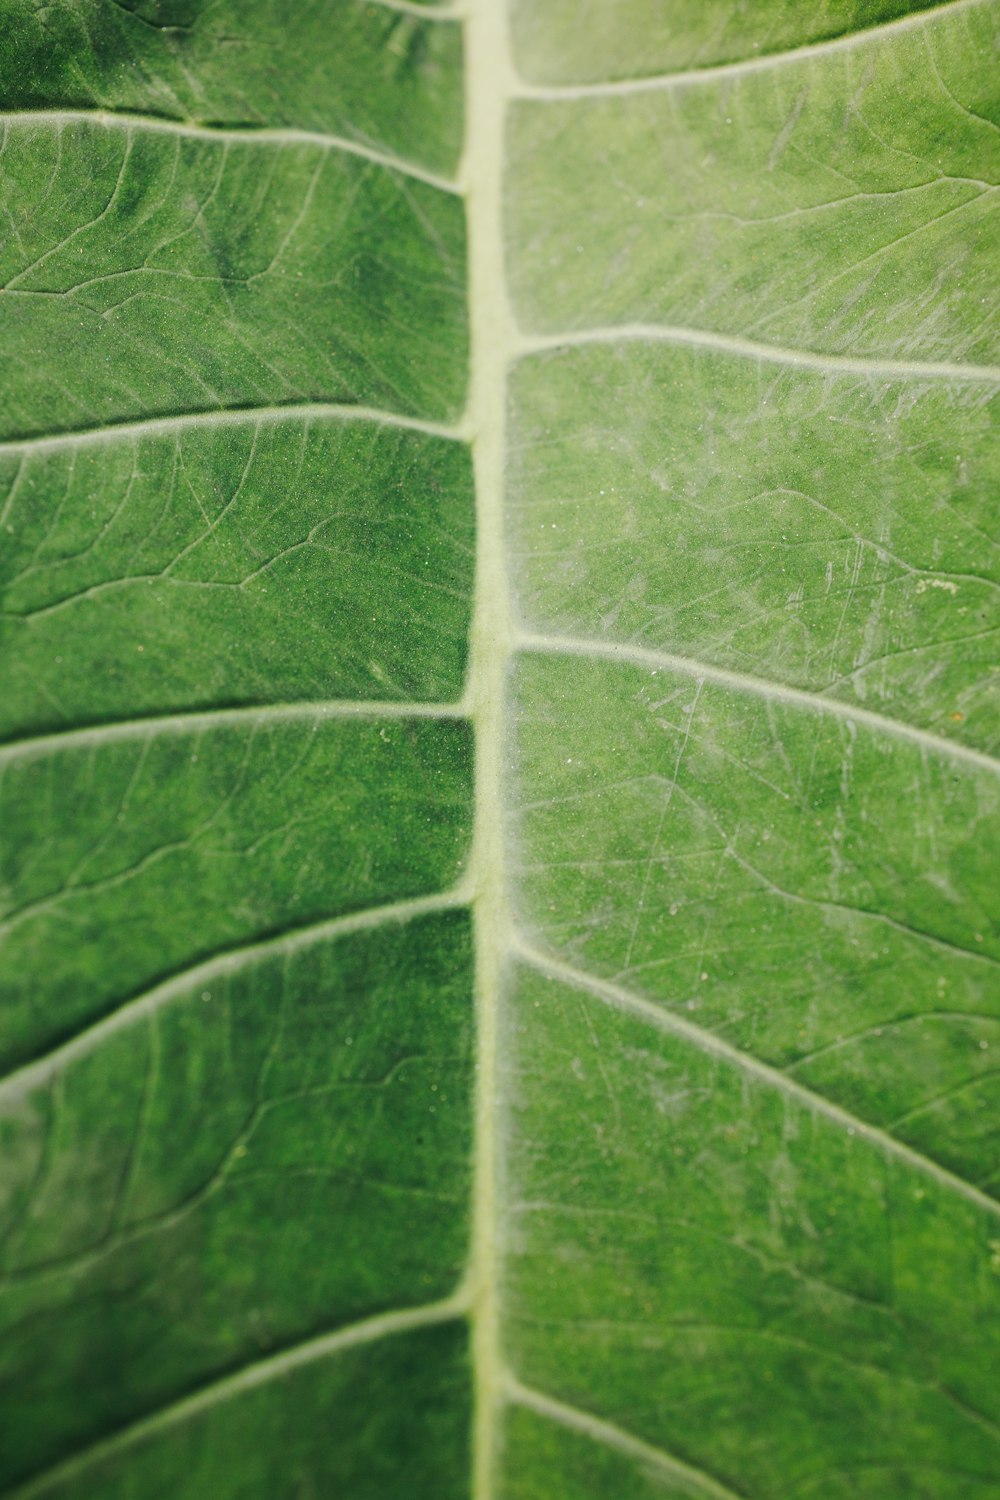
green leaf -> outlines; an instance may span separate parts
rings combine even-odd
[[[467,17],[405,0],[282,5],[221,0],[0,1],[4,131],[0,168],[0,332],[7,376],[0,449],[0,1487],[7,1500],[309,1500],[989,1500],[1000,1485],[1000,989],[997,455],[995,0],[833,0],[817,6],[475,0]]]

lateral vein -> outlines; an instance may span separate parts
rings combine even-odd
[[[711,1475],[675,1457],[612,1423],[525,1385],[510,1375],[505,1383],[505,1392],[509,1401],[581,1434],[599,1444],[619,1451],[628,1457],[656,1469],[662,1476],[697,1486],[705,1500],[745,1500],[744,1496],[722,1484]]]
[[[799,1103],[806,1111],[822,1115],[934,1181],[996,1218],[1000,1218],[1000,1202],[932,1159],[789,1077],[778,1069],[729,1044],[710,1031],[613,982],[596,977],[539,950],[521,936],[512,937],[512,952],[525,964],[569,986],[586,991],[616,1009],[626,1012],[658,1029],[689,1042],[702,1052],[716,1057]]]
[[[417,17],[422,20],[443,21],[453,21],[460,20],[462,13],[458,6],[446,3],[442,4],[423,4],[413,3],[413,0],[369,0],[385,9]]]
[[[195,734],[221,728],[303,722],[317,723],[330,719],[398,719],[421,718],[450,720],[467,717],[465,703],[448,704],[367,700],[316,700],[291,703],[181,712],[72,728],[0,743],[0,766],[24,756],[37,756],[161,734]]]
[[[893,380],[928,380],[947,379],[1000,385],[1000,367],[949,361],[900,360],[877,357],[843,355],[763,343],[741,336],[669,324],[631,322],[580,330],[519,335],[517,353],[522,357],[571,347],[641,341],[673,343],[727,353],[740,357],[816,370],[822,373],[853,375]]]
[[[143,1417],[96,1442],[6,1494],[3,1500],[36,1500],[56,1486],[117,1453],[239,1395],[291,1373],[312,1362],[381,1339],[455,1320],[465,1315],[468,1305],[463,1291],[446,1299],[419,1307],[383,1313],[348,1326],[309,1339],[249,1365]]]
[[[454,441],[463,441],[467,435],[461,426],[434,422],[361,405],[320,402],[304,402],[264,406],[252,406],[176,413],[153,418],[107,424],[97,428],[70,430],[55,434],[28,435],[0,440],[0,453],[27,453],[95,445],[162,434],[182,433],[186,430],[225,428],[246,425],[263,426],[295,421],[308,423],[326,421],[363,422],[417,432]]]
[[[521,630],[516,637],[516,649],[541,654],[559,654],[621,662],[652,669],[673,671],[749,694],[860,724],[874,731],[910,741],[925,752],[962,761],[993,774],[1000,773],[1000,760],[986,753],[846,701],[700,661],[686,656],[620,643]]]
[[[761,73],[790,64],[851,50],[907,31],[920,29],[941,18],[988,4],[991,0],[944,0],[944,2],[879,24],[817,42],[733,62],[627,79],[579,84],[547,85],[519,84],[515,98],[547,102],[630,95],[728,80],[745,75]]]
[[[472,892],[465,880],[450,891],[402,901],[326,919],[228,949],[174,973],[151,988],[135,996],[45,1054],[22,1065],[0,1079],[0,1103],[21,1099],[78,1059],[94,1051],[112,1035],[139,1022],[186,993],[276,955],[288,956],[313,944],[396,923],[405,924],[423,916],[456,909],[469,903]]]
[[[355,156],[453,195],[460,190],[455,182],[398,156],[332,133],[287,127],[254,126],[232,127],[196,123],[140,113],[93,108],[56,108],[34,110],[0,111],[0,122],[9,127],[51,126],[59,128],[69,125],[90,123],[104,128],[164,134],[173,137],[275,146],[314,146]]]

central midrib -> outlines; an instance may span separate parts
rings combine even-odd
[[[504,0],[473,0],[465,27],[466,144],[460,178],[467,200],[471,350],[468,426],[472,442],[477,514],[477,558],[471,646],[469,697],[475,732],[475,818],[472,859],[474,893],[476,1026],[477,1030],[475,1147],[470,1274],[474,1405],[472,1494],[475,1500],[492,1500],[497,1412],[501,1397],[497,1184],[498,1011],[509,920],[506,906],[501,776],[504,689],[513,638],[505,563],[503,483],[507,370],[515,349],[515,333],[506,294],[503,247],[502,197],[504,109],[512,83]]]

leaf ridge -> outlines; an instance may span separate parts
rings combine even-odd
[[[363,158],[376,165],[418,180],[447,194],[458,195],[462,192],[458,183],[393,154],[332,133],[287,127],[261,126],[230,127],[175,120],[159,116],[100,108],[56,108],[34,110],[0,111],[0,124],[13,128],[52,125],[59,129],[66,125],[90,123],[101,127],[122,129],[130,134],[136,130],[165,134],[175,137],[277,146],[311,145]]]
[[[635,94],[727,80],[747,74],[765,72],[783,65],[856,48],[892,35],[921,28],[943,17],[989,4],[991,0],[945,0],[941,3],[879,24],[782,51],[764,54],[734,62],[641,77],[582,84],[546,85],[521,84],[515,97],[531,100],[553,101]]]
[[[716,1056],[797,1102],[812,1113],[820,1114],[869,1142],[885,1154],[893,1156],[993,1216],[1000,1219],[1000,1203],[951,1170],[761,1060],[729,1044],[710,1031],[613,982],[596,977],[538,949],[518,934],[511,939],[511,954],[537,971],[572,987],[584,990],[612,1006],[693,1044],[703,1052]]]
[[[425,4],[413,3],[413,0],[369,0],[369,2],[398,13],[415,16],[423,20],[446,21],[461,20],[463,12],[456,6],[448,3],[440,4],[429,3]]]
[[[111,423],[95,428],[85,428],[57,433],[16,436],[0,440],[0,453],[50,451],[203,428],[214,429],[253,423],[258,426],[279,424],[285,421],[312,422],[330,420],[363,422],[417,432],[451,441],[468,441],[465,426],[435,422],[362,405],[312,401],[170,413],[157,417]]]
[[[765,343],[741,336],[668,324],[626,323],[583,330],[520,335],[517,353],[522,357],[580,345],[637,341],[662,341],[709,349],[757,360],[813,369],[823,372],[910,380],[937,379],[983,382],[1000,385],[1000,367],[948,361],[899,360],[865,356],[854,356],[799,349]]]
[[[506,5],[500,0],[478,0],[468,15],[465,31],[467,134],[461,174],[471,186],[466,207],[470,327],[468,418],[475,431],[472,453],[476,506],[476,566],[468,683],[475,735],[474,808],[471,872],[477,888],[474,904],[474,1002],[476,1033],[472,1208],[468,1272],[473,1293],[471,1364],[473,1406],[470,1493],[472,1500],[492,1500],[496,1490],[498,1390],[502,1362],[497,1097],[505,935],[509,926],[503,791],[503,748],[505,740],[505,684],[512,652],[512,624],[504,521],[507,387],[515,346],[515,324],[507,292],[504,240],[504,120],[514,81]]]
[[[471,894],[463,881],[451,891],[400,901],[310,923],[224,950],[176,972],[134,996],[56,1046],[0,1078],[0,1101],[21,1099],[72,1062],[92,1052],[111,1035],[150,1016],[172,1000],[203,984],[233,973],[276,954],[288,955],[311,944],[395,923],[403,925],[424,916],[457,909],[467,904]]]
[[[505,1385],[505,1393],[509,1401],[583,1435],[604,1446],[614,1448],[628,1457],[656,1468],[662,1475],[697,1485],[706,1500],[746,1500],[745,1496],[721,1483],[711,1474],[692,1466],[616,1425],[523,1384],[516,1377],[508,1376]]]
[[[92,1465],[235,1396],[290,1373],[304,1365],[378,1339],[458,1320],[467,1313],[467,1300],[463,1288],[445,1300],[417,1307],[381,1313],[348,1326],[313,1336],[211,1382],[176,1401],[163,1406],[86,1447],[5,1494],[2,1500],[33,1500]]]
[[[1000,1427],[987,1415],[965,1402],[946,1386],[915,1374],[897,1371],[887,1366],[853,1356],[831,1345],[783,1331],[777,1328],[749,1324],[712,1322],[697,1320],[676,1320],[662,1325],[676,1334],[709,1333],[725,1338],[768,1341],[812,1353],[890,1382],[899,1382],[942,1399],[995,1439],[1000,1433]],[[646,1331],[649,1325],[646,1321],[625,1319],[605,1322],[600,1320],[586,1322],[585,1327],[629,1328],[639,1331]]]
[[[253,726],[303,721],[316,723],[333,718],[402,718],[461,719],[468,716],[463,702],[451,704],[372,700],[340,700],[334,699],[187,711],[72,727],[36,736],[26,736],[0,743],[0,770],[8,762],[24,755],[44,755],[163,733],[175,734],[196,733],[243,724]]]
[[[627,644],[528,631],[520,631],[517,638],[518,649],[543,654],[561,654],[624,662],[657,670],[672,670],[742,692],[862,724],[872,730],[912,741],[924,752],[957,759],[994,774],[1000,773],[1000,759],[926,730],[840,699],[703,662],[694,658]]]

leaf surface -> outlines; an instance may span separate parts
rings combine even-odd
[[[462,1500],[988,1500],[1000,1483],[1000,1228],[997,632],[1000,571],[995,527],[997,8],[991,0],[798,6],[475,4],[467,17],[416,4],[5,3],[0,324],[8,378],[0,438],[0,1471],[7,1500],[348,1496]]]

